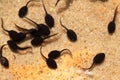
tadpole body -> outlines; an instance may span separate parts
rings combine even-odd
[[[30,47],[19,47],[14,41],[10,40],[8,40],[7,43],[9,47],[13,52],[17,52],[19,50],[25,50],[29,48],[32,48]]]
[[[46,36],[50,35],[50,30],[48,26],[44,24],[39,24],[39,27],[37,27],[39,32],[41,32],[41,35]]]
[[[56,69],[57,67],[57,63],[55,62],[56,61],[51,58],[46,58],[43,54],[41,50],[42,49],[42,45],[40,48],[40,53],[42,57],[43,57],[46,62],[47,66],[52,69]]]
[[[66,28],[62,23],[60,18],[60,23],[62,27],[64,27],[67,31],[67,36],[69,40],[73,42],[77,41],[77,34],[71,29]]]
[[[33,0],[29,0],[26,4],[26,5],[21,7],[18,12],[18,16],[21,18],[25,17],[27,15],[28,11],[28,4]]]
[[[47,36],[50,34],[50,30],[48,26],[44,24],[39,24],[32,20],[26,17],[25,18],[33,23],[37,26],[38,32],[40,35]]]
[[[42,0],[43,6],[45,13],[45,22],[50,28],[54,27],[55,22],[54,19],[51,14],[48,13],[45,7],[43,0]]]
[[[1,65],[6,68],[9,68],[9,62],[7,58],[5,57],[1,57],[0,60]]]
[[[44,41],[44,40],[49,38],[58,34],[58,33],[48,36],[44,37],[34,37],[31,42],[31,43],[33,46],[37,46],[41,45]]]
[[[64,49],[60,51],[58,50],[53,50],[49,52],[48,57],[54,59],[56,59],[60,57],[62,52],[66,50],[69,51],[69,55],[73,56],[72,55],[72,54],[70,50],[68,49]]]

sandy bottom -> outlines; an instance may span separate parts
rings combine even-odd
[[[65,1],[61,0],[57,6],[55,8],[55,4],[56,0],[44,0],[45,5],[48,12],[53,16],[55,20],[55,24],[54,28],[51,29],[51,34],[58,33],[60,33],[58,35],[46,40],[46,41],[42,50],[42,51],[46,57],[51,50],[56,50],[54,49],[61,50],[67,47],[72,53],[73,57],[71,58],[69,55],[65,54],[56,60],[58,67],[55,71],[47,67],[46,63],[43,59],[40,54],[40,48],[38,47],[33,47],[32,45],[32,49],[29,49],[25,51],[20,51],[20,54],[19,53],[15,53],[10,50],[8,46],[4,47],[3,51],[3,55],[8,58],[10,66],[9,69],[5,69],[4,67],[0,65],[0,80],[120,80],[120,18],[119,20],[120,14],[120,6],[118,9],[118,13],[116,19],[116,30],[114,34],[113,35],[109,35],[107,31],[107,27],[108,23],[112,20],[116,6],[120,3],[120,0],[109,0],[108,2],[104,2],[98,1],[92,2],[89,0],[73,0],[73,1],[69,7],[69,8],[65,9]],[[9,30],[13,29],[14,30],[18,31],[15,27],[14,23],[24,28],[30,29],[35,27],[24,20],[18,17],[18,11],[22,6],[26,4],[27,0],[0,0],[0,17],[2,17],[4,21],[4,27]],[[27,16],[28,17],[38,23],[44,23],[44,19],[45,13],[42,4],[41,0],[39,1],[41,2],[31,2],[29,5],[29,12]],[[100,65],[95,66],[93,70],[91,71],[84,71],[80,68],[84,67],[88,67],[92,64],[92,60],[96,54],[101,53],[101,52],[105,53],[106,57],[105,56],[105,61]],[[78,36],[78,40],[74,43],[69,41],[66,35],[66,32],[64,28],[60,25],[59,21],[60,17],[61,17],[63,24],[67,27],[74,30]],[[0,30],[0,46],[7,43],[8,40],[10,39],[6,32],[4,32],[1,27]],[[31,46],[30,41],[31,40],[27,40],[19,45],[20,46]]]

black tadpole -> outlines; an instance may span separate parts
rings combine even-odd
[[[27,17],[25,17],[26,19],[30,21],[36,25],[39,33],[40,34],[44,36],[48,36],[50,34],[50,30],[48,26],[44,24],[39,24],[32,20]]]
[[[1,25],[3,30],[7,32],[8,33],[10,38],[14,41],[16,42],[20,42],[24,40],[26,38],[26,34],[19,32],[19,33],[13,30],[7,30],[3,27],[4,23],[3,24],[3,19],[1,18],[2,25],[1,23]]]
[[[30,0],[25,4],[27,5],[23,6],[19,9],[18,16],[21,18],[25,17],[27,15],[28,11],[28,4],[32,1],[34,0]]]
[[[54,27],[54,23],[55,23],[54,19],[51,14],[48,13],[45,7],[43,0],[42,1],[44,10],[46,14],[45,17],[45,22],[50,28]]]
[[[18,16],[21,18],[25,17],[27,15],[28,11],[28,4],[32,1],[36,1],[34,0],[29,0],[26,4],[26,5],[21,7],[18,12]]]
[[[37,28],[26,29],[21,27],[16,24],[15,25],[18,29],[22,31],[26,34],[30,34],[32,37],[36,37],[41,36],[41,32],[36,29]]]
[[[60,23],[62,27],[64,27],[67,31],[67,36],[69,40],[73,42],[77,41],[77,36],[75,32],[71,29],[66,28],[62,23],[60,18]]]
[[[35,46],[40,46],[44,41],[44,40],[49,38],[58,34],[58,33],[48,36],[44,37],[39,36],[41,37],[34,37],[31,42],[32,45]]]
[[[116,30],[116,26],[115,22],[117,14],[117,9],[119,5],[118,5],[115,10],[113,20],[109,22],[108,27],[108,33],[112,35],[115,31]]]
[[[61,56],[61,54],[62,52],[67,50],[68,51],[71,53],[69,53],[71,56],[72,58],[72,54],[71,51],[68,49],[64,49],[60,51],[58,50],[54,50],[50,51],[50,53],[48,55],[49,58],[56,59]]]
[[[49,68],[54,69],[58,68],[57,67],[57,63],[56,65],[55,59],[54,61],[52,58],[46,58],[43,54],[41,50],[42,50],[42,45],[40,48],[40,53],[42,57],[43,57],[46,62],[46,64],[47,64]]]
[[[101,64],[104,60],[105,58],[105,54],[104,53],[100,53],[98,54],[93,58],[93,62],[91,66],[88,68],[83,68],[83,70],[88,70],[92,69],[95,65]]]
[[[32,47],[26,46],[28,47],[19,47],[14,41],[10,40],[8,40],[7,43],[9,47],[13,52],[17,52],[19,50],[25,50]]]
[[[50,30],[48,26],[44,24],[39,24],[39,27],[37,27],[39,32],[40,32],[42,36],[46,36],[50,35]]]

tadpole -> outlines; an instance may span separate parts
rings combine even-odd
[[[57,68],[57,64],[56,64],[55,60],[54,60],[51,58],[46,58],[43,54],[41,50],[42,50],[42,45],[40,48],[40,53],[42,57],[43,57],[46,62],[47,66],[52,69],[56,69]]]
[[[45,22],[50,28],[54,27],[54,23],[55,23],[54,19],[51,14],[48,13],[45,7],[43,0],[42,1],[44,10],[46,15],[45,16]]]
[[[54,50],[50,51],[50,53],[48,55],[49,58],[56,59],[61,56],[61,54],[62,52],[67,50],[68,52],[69,50],[69,54],[70,54],[72,58],[72,54],[70,50],[68,49],[64,49],[60,51],[58,50]]]
[[[101,64],[103,62],[105,58],[105,54],[103,53],[99,53],[93,58],[93,62],[92,65],[88,68],[83,68],[83,70],[88,70],[92,69],[95,65]]]
[[[37,37],[42,35],[40,31],[39,32],[36,28],[26,29],[21,27],[15,24],[15,25],[18,29],[22,31],[26,34],[29,34],[33,37]]]
[[[19,50],[25,50],[30,48],[32,48],[28,46],[26,47],[19,47],[14,41],[10,40],[8,40],[7,43],[9,47],[13,52],[17,52]]]
[[[119,5],[118,5],[115,10],[113,20],[109,22],[108,27],[108,33],[112,35],[115,31],[116,29],[116,23],[115,22],[117,14],[117,9]]]
[[[61,26],[67,30],[67,36],[69,40],[73,42],[77,41],[77,36],[75,32],[71,29],[66,28],[62,23],[60,18],[60,22]]]
[[[22,18],[26,16],[28,12],[28,4],[32,1],[34,0],[29,0],[26,4],[26,5],[21,7],[18,12],[19,17]]]
[[[26,38],[26,34],[19,32],[19,33],[13,30],[7,30],[3,27],[4,23],[3,24],[3,19],[1,17],[1,22],[2,24],[1,25],[3,30],[7,32],[8,33],[10,38],[14,41],[16,42],[20,42],[24,40]]]
[[[48,26],[44,24],[39,24],[32,20],[26,17],[25,18],[30,21],[36,25],[39,33],[40,34],[44,36],[44,35],[47,36],[50,34],[50,30]]]
[[[39,36],[41,37],[34,37],[31,42],[31,43],[33,46],[37,46],[41,45],[44,41],[44,40],[49,38],[58,34],[58,33],[48,36],[44,37]]]

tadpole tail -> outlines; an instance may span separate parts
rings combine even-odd
[[[43,55],[42,50],[42,45],[40,48],[40,53],[44,59],[45,60],[47,60],[47,58]]]
[[[29,32],[29,30],[21,27],[16,24],[14,25],[20,30],[27,32]]]
[[[38,1],[36,0],[29,0],[26,4],[27,7],[28,5],[31,1]]]
[[[19,47],[18,45],[18,49],[21,50],[25,50],[31,48],[33,48],[28,46],[26,47]]]
[[[31,1],[36,1],[34,0],[29,0],[26,4],[27,7],[28,5]]]
[[[94,68],[95,64],[96,63],[92,63],[92,65],[88,68],[81,68],[84,70],[92,70]]]
[[[60,19],[60,25],[67,30],[69,30],[62,24],[61,17]]]
[[[61,53],[66,50],[69,51],[68,55],[69,53],[72,58],[72,52],[68,49],[64,49],[59,52]]]
[[[38,25],[36,22],[27,17],[25,17],[26,19],[30,21],[36,25]]]
[[[29,0],[26,4],[27,7],[28,5],[31,1],[32,1],[34,0]]]
[[[7,32],[10,32],[4,28],[4,25],[3,18],[1,18],[1,25],[3,30]]]
[[[45,11],[46,14],[48,14],[48,13],[45,7],[43,0],[42,1],[43,7]]]
[[[118,14],[117,10],[120,4],[118,5],[117,6],[115,10],[115,13],[113,19],[114,22],[116,20],[117,12]]]
[[[46,39],[54,36],[58,34],[59,33],[55,33],[55,34],[48,36],[47,36],[43,39]]]
[[[56,7],[57,5],[60,0],[57,0],[57,2],[55,4]]]
[[[8,44],[5,44],[1,46],[0,51],[0,57],[2,57],[2,51],[3,47],[7,45]]]

